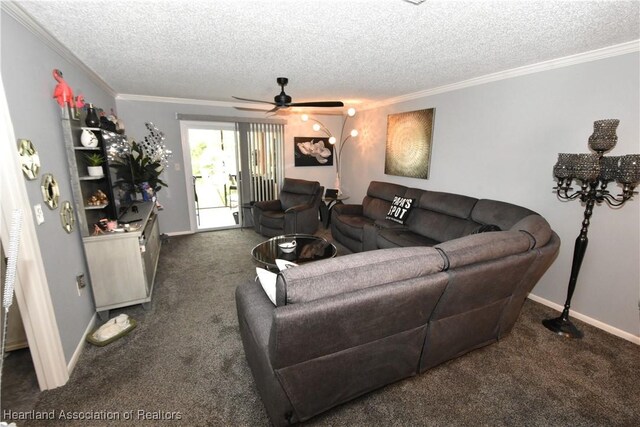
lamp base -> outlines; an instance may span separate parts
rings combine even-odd
[[[569,319],[562,316],[556,318],[543,320],[542,323],[546,328],[557,334],[570,338],[581,339],[584,335]]]

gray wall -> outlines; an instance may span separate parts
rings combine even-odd
[[[532,293],[562,306],[565,300],[574,241],[579,232],[584,209],[579,201],[559,202],[551,188],[556,185],[551,172],[559,152],[589,152],[587,143],[596,119],[619,118],[618,144],[610,153],[615,155],[640,152],[639,54],[634,53],[471,87],[364,112],[356,116],[361,138],[343,152],[343,188],[353,196],[351,200],[362,200],[370,180],[382,180],[420,188],[502,200],[526,206],[544,215],[562,239],[560,255]],[[604,205],[595,207],[589,231],[589,244],[573,299],[573,310],[639,337],[640,325],[638,308],[640,276],[640,197],[636,196],[619,210]],[[417,110],[425,108],[436,108],[430,178],[423,180],[384,175],[387,114]],[[621,188],[613,183],[612,192],[616,195]]]
[[[76,93],[81,92],[85,94],[86,99],[107,110],[115,106],[114,99],[98,87],[80,70],[44,44],[3,10],[1,14],[1,72],[16,137],[30,139],[38,149],[42,163],[41,174],[37,179],[26,183],[30,205],[41,203],[46,221],[36,229],[66,360],[69,362],[79,343],[83,341],[85,331],[94,313],[94,307],[90,288],[86,288],[80,297],[76,291],[75,274],[87,273],[80,233],[76,230],[70,235],[61,228],[59,208],[51,211],[42,201],[40,182],[42,173],[53,173],[60,186],[61,201],[72,199],[67,162],[62,134],[60,108],[52,96],[56,83],[51,74],[54,67],[62,70],[66,80]]]

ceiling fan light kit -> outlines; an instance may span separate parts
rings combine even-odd
[[[284,77],[277,77],[277,83],[281,88],[281,92],[274,97],[274,102],[259,100],[245,98],[233,96],[232,98],[243,101],[269,104],[275,106],[270,110],[264,110],[268,113],[275,112],[281,109],[292,107],[312,107],[316,108],[318,107],[322,108],[343,107],[344,103],[340,101],[316,101],[293,103],[291,97],[285,93],[284,87],[288,84],[288,78]]]

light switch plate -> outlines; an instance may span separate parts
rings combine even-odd
[[[32,208],[34,208],[34,212],[36,219],[37,225],[44,223],[44,216],[41,204],[37,204]]]

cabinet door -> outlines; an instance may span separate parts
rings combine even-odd
[[[85,248],[92,284],[95,303],[98,310],[130,302],[134,304],[148,297],[146,278],[144,274],[141,255],[137,236],[133,234],[97,239],[85,243]]]
[[[160,248],[159,227],[157,219],[157,216],[154,215],[145,229],[144,234],[146,240],[145,251],[143,255],[146,280],[147,284],[147,293],[149,293],[154,280]]]

